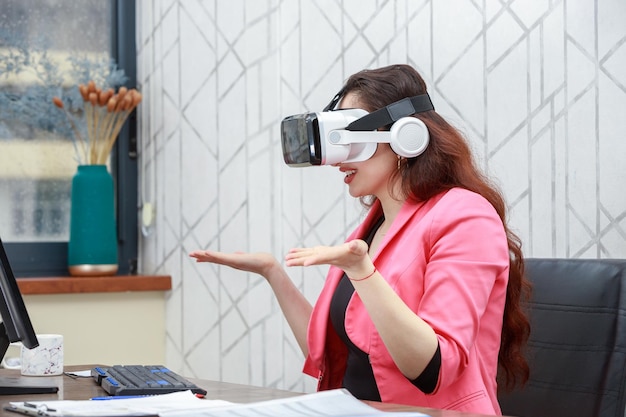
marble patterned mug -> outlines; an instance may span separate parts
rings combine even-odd
[[[63,372],[63,336],[59,334],[38,334],[37,338],[39,342],[39,346],[32,349],[28,349],[22,345],[20,357],[21,361],[21,374],[27,376],[48,376],[61,375]]]

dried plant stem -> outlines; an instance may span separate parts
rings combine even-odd
[[[93,107],[87,103],[85,105],[85,114],[87,130],[88,145],[88,149],[85,156],[87,163],[91,163],[93,152],[93,142],[94,138],[93,129]]]
[[[100,137],[103,138],[110,138],[111,136],[110,132],[115,118],[115,113],[109,113],[108,110],[105,116],[105,123],[103,124],[103,128]],[[106,151],[102,151],[99,163],[105,163],[108,156],[108,154]]]
[[[111,131],[107,137],[108,138],[105,145],[105,151],[103,154],[106,156],[108,156],[112,149],[115,143],[117,137],[127,118],[131,111],[125,111],[116,115],[116,119],[112,127]]]
[[[93,122],[94,126],[93,132],[93,136],[91,148],[91,152],[90,163],[93,164],[98,164],[99,157],[100,153],[100,146],[99,125],[100,123],[98,115],[98,109],[94,108],[93,113],[94,118]]]
[[[99,107],[98,110],[99,119],[100,121],[96,135],[98,139],[98,160],[95,162],[98,164],[105,164],[108,155],[104,146],[103,146],[101,138],[106,138],[110,123],[111,123],[110,118],[107,113],[106,107]]]
[[[57,97],[53,97],[53,102],[56,106],[62,109],[68,121],[75,136],[74,140],[72,141],[76,154],[79,164],[82,164],[83,159],[86,155],[86,144],[84,139],[82,135],[74,122],[73,117],[65,107],[61,99]],[[77,142],[79,142],[81,149],[78,149]]]
[[[78,129],[75,124],[72,117],[67,110],[63,106],[63,110],[66,116],[77,139],[73,141],[74,147],[78,157],[80,163],[82,163],[83,158],[86,154],[86,145],[84,140]],[[76,144],[78,140],[81,149],[79,150]]]

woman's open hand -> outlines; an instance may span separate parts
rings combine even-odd
[[[228,253],[205,250],[197,250],[190,253],[190,257],[195,258],[197,262],[207,262],[227,266],[235,269],[262,275],[270,285],[287,320],[305,357],[308,353],[307,340],[306,342],[308,324],[312,309],[311,304],[291,281],[282,266],[272,254],[263,252],[251,253],[240,252]]]
[[[278,265],[278,262],[272,254],[263,252],[253,253],[237,252],[231,253],[227,253],[215,251],[203,250],[197,250],[190,253],[189,256],[196,259],[197,262],[208,262],[231,267],[240,270],[259,274],[267,278],[269,271],[274,267]]]
[[[357,276],[362,272],[372,270],[372,263],[368,255],[368,247],[367,243],[360,239],[356,239],[337,246],[318,246],[310,248],[294,248],[290,250],[285,259],[287,266],[306,266],[327,264],[335,266],[345,271],[348,275],[353,274]]]

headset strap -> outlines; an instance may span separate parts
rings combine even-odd
[[[400,100],[380,109],[366,115],[354,121],[347,126],[345,130],[354,131],[371,131],[391,124],[403,117],[410,116],[417,113],[435,110],[428,94],[420,95]]]
[[[343,96],[345,91],[345,87],[343,87],[333,98],[323,110],[323,112],[331,111],[335,109],[336,106],[340,100]]]

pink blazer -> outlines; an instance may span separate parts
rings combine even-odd
[[[509,266],[509,253],[503,224],[492,206],[481,195],[456,187],[421,203],[405,203],[373,258],[376,268],[412,311],[432,326],[438,337],[442,359],[438,385],[433,393],[425,394],[415,387],[396,367],[357,294],[353,295],[347,308],[345,325],[348,336],[359,348],[368,353],[382,401],[487,414],[501,414],[496,395],[496,375]],[[345,367],[347,350],[335,333],[329,320],[329,306],[332,295],[343,273],[340,269],[331,266],[323,289],[313,309],[308,330],[308,354],[302,371],[319,379],[319,390],[340,388]],[[363,222],[348,239],[362,238],[382,212],[378,202],[370,211]]]

